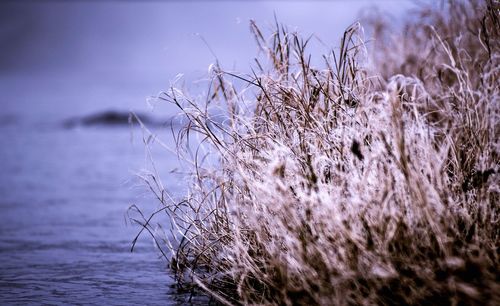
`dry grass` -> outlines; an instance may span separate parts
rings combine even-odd
[[[499,183],[498,170],[500,30],[498,1],[457,1],[441,10],[422,10],[421,15],[408,22],[402,35],[394,35],[381,16],[371,21],[376,41],[365,45],[358,23],[346,30],[339,49],[324,56],[324,67],[312,67],[306,48],[308,42],[280,25],[268,40],[253,23],[251,28],[258,44],[267,56],[268,62],[257,61],[251,76],[226,72],[216,63],[211,71],[213,87],[205,99],[192,99],[181,90],[172,88],[159,98],[177,104],[189,122],[176,136],[179,154],[192,162],[193,175],[189,193],[181,202],[169,200],[158,178],[146,178],[171,220],[170,233],[163,237],[155,236],[160,246],[167,246],[171,253],[166,255],[180,285],[200,287],[225,304],[335,305],[382,304],[499,305]],[[188,150],[189,137],[200,136],[200,144]]]

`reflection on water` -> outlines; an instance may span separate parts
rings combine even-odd
[[[11,125],[0,127],[0,158],[1,162],[0,189],[0,255],[2,266],[0,273],[0,300],[2,304],[51,303],[73,304],[81,301],[87,304],[143,304],[172,304],[178,301],[183,302],[186,297],[177,293],[163,261],[159,259],[150,237],[142,237],[134,253],[129,253],[132,240],[138,228],[124,224],[127,205],[139,202],[143,208],[155,208],[155,203],[141,188],[132,188],[126,181],[132,177],[132,171],[142,168],[144,151],[139,140],[134,146],[130,140],[131,132],[128,128],[93,128],[68,130],[57,127],[22,127]],[[162,158],[158,153],[157,159],[163,170],[174,166],[175,159]]]

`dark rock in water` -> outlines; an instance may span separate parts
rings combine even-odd
[[[64,127],[71,128],[77,126],[122,126],[129,125],[134,123],[137,124],[138,122],[136,115],[140,120],[140,121],[146,125],[152,126],[165,125],[170,125],[172,124],[171,120],[161,123],[144,114],[139,114],[135,113],[135,115],[129,112],[124,112],[116,111],[110,110],[112,111],[106,111],[82,117],[68,119],[63,123]]]
[[[112,111],[108,111],[106,112],[100,113],[84,117],[80,120],[82,125],[118,125],[127,124],[131,123],[134,118],[131,114]]]

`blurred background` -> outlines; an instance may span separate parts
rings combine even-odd
[[[163,104],[147,105],[147,99],[166,89],[178,73],[183,73],[187,89],[206,75],[208,66],[218,58],[224,68],[247,72],[258,51],[249,29],[249,20],[253,18],[266,34],[270,34],[274,24],[274,15],[282,23],[306,36],[315,33],[325,45],[318,44],[311,52],[318,55],[337,46],[344,29],[357,20],[360,12],[378,10],[391,15],[396,24],[405,12],[419,4],[408,0],[365,1],[358,0],[304,1],[77,1],[20,0],[0,2],[0,263],[0,304],[48,303],[117,304],[184,304],[189,297],[179,292],[173,284],[164,261],[158,258],[151,237],[141,236],[136,252],[130,253],[131,242],[139,229],[127,223],[126,212],[129,205],[138,204],[147,214],[159,206],[134,177],[134,173],[148,166],[140,130],[126,125],[128,112],[132,110],[151,117],[151,124],[168,120],[175,113],[173,108]],[[182,181],[168,176],[169,170],[176,167],[177,159],[158,148],[154,153],[166,187],[175,194],[183,194]]]

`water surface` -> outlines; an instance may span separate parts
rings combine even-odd
[[[144,151],[138,138],[136,144],[131,143],[131,131],[127,128],[80,128],[67,130],[56,126],[0,126],[0,157],[2,168],[0,179],[0,255],[2,266],[0,273],[0,302],[10,304],[44,303],[51,304],[144,304],[172,304],[187,298],[176,291],[165,265],[165,261],[160,259],[151,239],[144,235],[133,253],[129,253],[131,242],[138,229],[127,223],[125,213],[128,205],[139,204],[147,212],[156,207],[156,203],[133,177],[133,172],[145,166]],[[162,159],[159,154],[158,163],[166,169],[174,166],[175,159]]]

